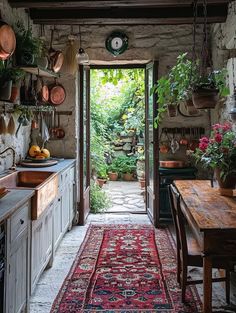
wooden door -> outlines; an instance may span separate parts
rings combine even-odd
[[[80,198],[79,203],[79,224],[84,225],[86,219],[89,213],[90,207],[90,202],[89,198],[90,194],[90,104],[89,106],[90,98],[90,70],[88,66],[79,65],[79,104],[80,108],[79,127],[79,175],[80,179],[79,186],[79,194]]]
[[[157,226],[158,221],[159,193],[158,195],[159,185],[158,174],[159,160],[158,133],[158,129],[154,128],[154,119],[157,113],[157,94],[151,94],[151,90],[153,86],[157,80],[158,72],[158,65],[157,61],[149,63],[146,67],[145,78],[146,101],[145,124],[145,158],[146,162],[145,166],[146,176],[146,207],[147,213],[152,223]]]

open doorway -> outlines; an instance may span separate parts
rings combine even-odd
[[[91,126],[90,122],[91,112],[90,95],[91,97],[90,89],[91,81],[90,76],[92,69],[104,69],[108,70],[113,69],[117,70],[115,75],[121,75],[119,69],[135,69],[142,72],[143,90],[141,97],[145,97],[145,112],[143,115],[145,118],[145,127],[144,140],[145,146],[144,150],[145,156],[145,211],[148,215],[152,223],[156,226],[158,225],[160,201],[159,200],[159,172],[158,168],[159,162],[159,150],[158,129],[154,127],[154,121],[157,110],[157,102],[156,93],[151,92],[156,81],[157,81],[158,65],[158,61],[154,61],[147,64],[138,66],[129,65],[119,67],[119,66],[102,67],[94,66],[89,67],[81,65],[79,67],[78,93],[79,99],[79,146],[78,174],[79,178],[78,189],[78,198],[79,224],[83,225],[86,221],[87,217],[90,212],[91,196],[91,176],[93,176],[91,169]],[[130,162],[126,165],[132,168],[133,157],[136,158],[139,153],[142,153],[141,148],[138,152],[138,143],[142,141],[138,139],[133,146],[131,143],[131,149],[127,152]],[[142,133],[136,131],[133,138],[142,137]],[[124,127],[127,114],[123,114],[124,120],[120,125]],[[137,85],[135,74],[132,79],[135,87]],[[99,105],[106,108],[106,101],[104,100]],[[99,194],[98,198],[101,202],[106,200]],[[133,173],[133,177],[138,177],[137,168],[135,173]],[[132,118],[136,117],[132,112],[128,112]],[[95,143],[100,147],[99,141],[95,139]],[[109,159],[111,154],[104,155]],[[108,118],[112,110],[108,110]],[[105,95],[108,95],[108,90],[105,90]],[[122,166],[118,163],[117,167],[120,168]],[[121,80],[117,78],[117,84]],[[142,170],[140,176],[144,176]],[[113,139],[114,146],[120,146],[115,144]],[[97,92],[101,91],[98,87]],[[137,166],[135,160],[135,167]],[[100,132],[100,126],[98,126]]]
[[[104,211],[114,213],[146,213],[145,200],[145,94],[145,67],[117,68],[99,68],[93,67],[90,71],[90,160],[91,176],[90,199],[90,208],[92,212]]]

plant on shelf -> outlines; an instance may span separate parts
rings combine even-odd
[[[100,213],[105,211],[110,207],[111,203],[111,201],[105,191],[101,190],[101,188],[94,182],[92,182],[90,188],[90,208],[92,213]]]
[[[232,125],[228,123],[223,124],[217,124],[213,125],[210,137],[202,137],[199,142],[199,146],[196,150],[192,155],[195,159],[206,167],[211,168],[215,170],[216,177],[219,183],[220,187],[225,188],[234,188],[236,184],[236,133],[232,129]]]
[[[9,100],[11,96],[12,88],[12,83],[16,83],[19,80],[24,76],[24,72],[22,70],[13,68],[9,66],[2,61],[0,61],[0,99],[3,100]]]
[[[32,29],[30,27],[26,30],[23,23],[24,22],[18,21],[15,26],[16,42],[16,61],[17,65],[30,65],[34,64],[34,61],[36,57],[40,57],[42,52],[42,40],[39,38],[33,36]]]

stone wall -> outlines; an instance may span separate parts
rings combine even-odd
[[[86,25],[81,27],[82,41],[82,46],[89,55],[91,64],[120,64],[143,63],[147,63],[151,60],[157,59],[159,62],[159,77],[167,73],[170,67],[176,63],[176,57],[183,52],[189,52],[189,57],[191,57],[192,45],[192,25],[182,25],[168,26],[158,25],[122,26]],[[106,50],[105,46],[105,42],[110,33],[115,30],[119,30],[125,32],[129,38],[129,48],[122,55],[115,57]],[[164,118],[163,127],[204,127],[207,131],[209,128],[209,119],[207,113],[202,112],[199,117],[186,118],[179,115],[175,118]],[[77,139],[74,133],[76,129],[75,125],[66,122],[62,116],[63,125],[66,127],[66,131],[69,135],[66,143],[62,142],[53,142],[49,145],[56,153],[65,151],[69,156],[76,145]],[[56,25],[54,47],[64,49],[71,29],[69,26],[60,26]],[[68,105],[71,107],[74,113],[78,116],[77,108],[73,108],[75,105],[75,100],[70,92],[66,92],[68,97],[65,105],[61,106],[62,109]],[[161,159],[177,159],[185,157],[185,149],[181,149],[175,155],[171,154],[163,155]],[[197,47],[200,47],[200,43],[202,39],[201,31],[203,27],[199,26],[197,37]],[[73,25],[73,34],[79,35],[79,28]],[[46,32],[50,41],[50,31],[51,27],[47,25]],[[59,81],[63,82],[63,78]],[[71,88],[71,83],[67,83],[69,84]]]
[[[233,79],[232,71],[233,73],[232,61],[232,57],[236,57],[235,51],[236,47],[236,31],[235,27],[236,23],[236,1],[234,1],[229,4],[228,16],[226,22],[219,24],[219,23],[212,26],[211,29],[212,47],[213,63],[215,69],[225,67],[228,69],[230,90],[231,96],[233,93]],[[229,101],[229,97],[225,101],[221,102],[216,109],[211,112],[212,119],[212,123],[219,121],[226,121],[230,120],[230,116],[228,113],[230,109]],[[235,69],[235,80],[236,78],[236,67]],[[236,124],[234,121],[234,126],[236,130]],[[234,63],[236,64],[236,59],[234,59]]]
[[[15,148],[17,153],[17,161],[21,157],[25,156],[29,146],[30,136],[30,126],[20,127],[19,133],[17,138],[14,136],[8,134],[4,135],[0,135],[0,152],[6,148],[6,147],[11,146]],[[1,18],[5,21],[11,25],[13,25],[16,21],[21,20],[27,25],[28,19],[27,15],[23,9],[12,9],[6,0],[0,0],[0,6]],[[12,163],[12,159],[11,152],[7,153],[7,154],[0,157],[0,172],[6,168],[10,167]],[[9,114],[6,114],[5,118],[7,124],[9,119]],[[37,34],[37,27],[33,25],[33,31]],[[14,115],[15,122],[17,127],[17,120],[18,116]],[[0,110],[2,113],[2,102],[0,102]]]

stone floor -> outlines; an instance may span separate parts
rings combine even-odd
[[[151,224],[146,214],[142,214],[122,213],[118,214],[112,213],[106,214],[90,214],[86,226],[74,226],[71,231],[66,234],[61,243],[56,253],[52,268],[45,270],[40,279],[36,287],[36,290],[31,298],[30,307],[30,313],[49,313],[52,304],[71,266],[77,252],[84,238],[87,229],[90,223],[113,224],[113,223],[120,224]],[[224,301],[224,290],[222,284],[214,284],[213,291],[213,298],[214,312],[220,312],[229,313],[236,312],[236,306],[226,307]],[[193,268],[189,272],[192,278],[198,278],[202,274],[199,269]],[[235,286],[233,286],[231,293],[231,301],[235,304],[236,294]],[[199,294],[202,295],[202,285],[198,285]]]
[[[117,212],[121,213],[126,212],[134,213],[141,212],[145,212],[144,195],[143,197],[144,190],[140,188],[139,182],[133,181],[129,182],[123,181],[109,181],[104,185],[103,189],[107,192],[110,197],[112,202],[111,207],[105,212]]]

